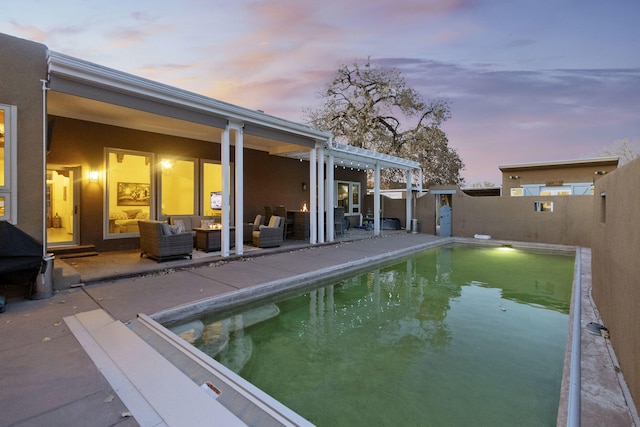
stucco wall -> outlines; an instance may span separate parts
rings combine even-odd
[[[17,177],[17,226],[37,240],[42,242],[43,232],[43,223],[42,214],[43,210],[44,178],[42,153],[43,139],[43,117],[42,86],[41,80],[46,78],[47,65],[46,46],[0,33],[0,103],[17,106],[17,158],[18,162]]]
[[[452,197],[452,235],[459,237],[473,237],[475,233],[489,235],[496,239],[545,243],[591,247],[591,229],[593,214],[593,196],[508,197],[473,197],[465,194],[457,187],[446,187],[457,192]],[[416,200],[416,217],[419,221],[419,232],[436,234],[436,195],[426,194]],[[383,198],[383,216],[400,218],[403,227],[406,229],[405,200]],[[553,201],[553,212],[536,212],[533,205],[538,201]],[[368,195],[366,207],[373,207],[373,197]]]
[[[472,237],[476,234],[490,235],[495,239],[500,239],[591,247],[591,232],[593,196],[514,197],[471,197],[458,190],[452,197],[452,232],[455,237]],[[535,212],[535,202],[547,202],[553,202],[553,212]]]
[[[640,266],[638,251],[640,247],[640,227],[639,223],[640,203],[638,188],[640,181],[640,159],[637,159],[600,179],[596,184],[592,226],[593,232],[592,257],[592,293],[605,325],[609,329],[612,343],[619,363],[636,405],[640,405]]]

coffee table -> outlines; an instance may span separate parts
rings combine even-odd
[[[196,232],[196,249],[206,252],[216,251],[220,251],[222,247],[221,245],[222,229],[196,228],[192,229]],[[231,238],[230,243],[230,248],[235,247],[235,227],[230,227],[230,234]]]

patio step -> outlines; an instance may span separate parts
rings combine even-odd
[[[95,245],[83,245],[81,246],[55,247],[48,248],[48,252],[53,253],[57,258],[62,259],[76,258],[92,256],[96,256],[99,254],[95,249]]]

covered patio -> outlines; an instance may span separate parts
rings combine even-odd
[[[353,242],[359,242],[372,239],[389,237],[406,234],[405,230],[388,230],[380,231],[376,237],[372,230],[354,228],[331,242],[318,243],[311,245],[308,241],[288,239],[280,247],[266,248],[257,248],[250,245],[244,245],[242,255],[234,253],[225,257],[221,251],[208,252],[194,250],[191,259],[178,259],[160,263],[146,257],[141,257],[138,249],[102,252],[91,256],[86,256],[81,252],[75,252],[73,248],[56,250],[55,271],[55,281],[56,289],[61,290],[80,286],[130,278],[143,277],[151,275],[162,275],[179,270],[188,270],[200,267],[211,266],[233,260],[248,259],[281,253],[288,253],[306,248],[328,246]]]
[[[164,220],[168,195],[163,193],[160,178],[160,161],[179,159],[183,155],[193,159],[194,169],[201,168],[202,158],[214,159],[221,167],[221,203],[222,245],[221,256],[242,255],[245,249],[242,245],[231,247],[230,227],[253,220],[258,204],[255,185],[258,181],[269,192],[292,192],[287,188],[280,189],[268,177],[261,182],[247,162],[246,155],[256,152],[267,153],[268,159],[283,158],[306,164],[308,185],[301,183],[305,194],[294,196],[282,196],[289,205],[302,206],[298,199],[308,201],[309,215],[309,245],[334,241],[334,207],[336,203],[336,175],[342,171],[373,171],[374,180],[373,235],[380,234],[380,172],[384,167],[405,170],[408,190],[421,189],[422,173],[419,163],[334,142],[331,134],[254,110],[247,109],[54,52],[49,52],[47,81],[43,82],[44,114],[49,124],[45,136],[47,147],[43,161],[47,168],[75,169],[76,190],[73,195],[81,195],[84,206],[77,202],[68,218],[73,235],[70,246],[103,242],[103,247],[115,250],[134,245],[135,232],[121,235],[112,235],[108,220],[112,215],[109,204],[115,182],[110,182],[108,155],[116,154],[119,160],[130,152],[145,158],[145,165],[151,162],[150,199],[146,214],[149,218]],[[65,147],[68,129],[75,131],[84,122],[92,125],[91,133],[105,129],[109,132],[119,129],[138,132],[126,137],[133,139],[151,135],[162,135],[173,154],[164,156],[151,136],[151,148],[142,148],[116,137],[105,137],[103,155],[98,144],[92,148],[91,135],[82,134],[82,138],[90,138],[77,149],[87,152],[74,158]],[[205,200],[201,188],[199,199],[192,203],[192,214],[203,215]],[[288,166],[267,159],[279,172],[286,177]],[[406,200],[406,229],[413,215],[411,202]],[[209,154],[195,151],[188,146],[197,143],[208,149]],[[243,240],[243,228],[238,226],[234,234],[238,242]],[[42,240],[47,242],[46,223]],[[193,187],[197,188],[205,186],[197,181]],[[97,202],[87,207],[87,199]],[[102,225],[100,231],[95,228],[96,222]],[[98,202],[102,209],[95,209]]]

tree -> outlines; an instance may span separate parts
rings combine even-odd
[[[613,148],[608,148],[602,151],[600,155],[605,156],[616,156],[620,158],[619,163],[620,166],[640,156],[640,143],[637,141],[632,142],[627,138],[615,141]]]
[[[331,132],[336,141],[378,152],[418,161],[423,167],[423,184],[464,184],[459,172],[465,167],[456,150],[449,147],[447,136],[441,128],[442,123],[452,116],[447,100],[437,99],[425,104],[416,90],[407,86],[404,78],[398,70],[372,65],[369,60],[363,65],[341,66],[320,95],[323,100],[323,106],[316,110],[305,110],[310,126]],[[396,187],[406,180],[403,171],[386,169],[381,174],[386,187]]]

